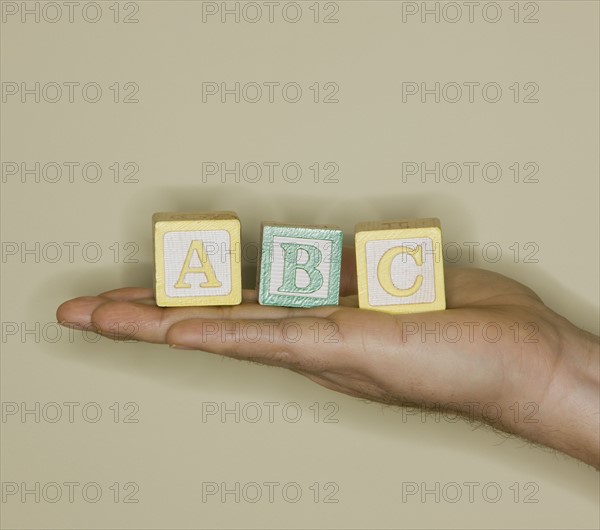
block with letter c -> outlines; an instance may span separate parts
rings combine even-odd
[[[446,309],[445,296],[441,228],[439,220],[433,218],[380,222],[357,223],[355,230],[355,247],[357,264],[358,295],[360,308],[396,313],[414,313]]]

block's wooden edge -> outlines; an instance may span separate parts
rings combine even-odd
[[[339,296],[334,299],[333,297],[323,298],[315,298],[303,296],[281,295],[268,295],[262,297],[262,299],[258,301],[260,305],[283,307],[291,307],[306,308],[311,307],[334,306],[339,305]]]
[[[241,224],[239,219],[233,218],[228,219],[197,219],[160,221],[154,222],[154,233],[157,235],[163,235],[169,232],[186,231],[201,231],[224,230],[236,235],[239,233],[241,237]]]
[[[338,225],[330,224],[312,224],[292,223],[269,221],[261,221],[261,234],[265,227],[297,228],[307,229],[324,230],[341,230]]]
[[[158,280],[158,270],[159,262],[162,267],[163,264],[163,260],[159,260],[157,255],[157,251],[156,238],[157,234],[155,228],[156,223],[154,219],[155,213],[152,218],[152,245],[153,267],[153,293],[156,305],[160,306],[159,294],[157,286]]]
[[[366,239],[361,231],[355,231],[355,258],[356,268],[357,288],[357,292],[359,308],[368,308],[368,299],[367,276],[368,272],[367,269],[365,244],[367,239]]]
[[[406,228],[402,229],[398,228],[378,230],[364,230],[355,233],[355,245],[360,244],[366,244],[367,242],[379,240],[401,240],[415,238],[428,237],[440,241],[441,245],[442,233],[441,228],[435,227],[425,227],[421,228]]]
[[[440,243],[439,248],[434,246],[434,288],[436,297],[433,303],[437,305],[430,310],[442,310],[446,309],[446,298],[445,275],[445,268],[443,256],[443,242],[440,228]]]
[[[316,225],[310,226],[288,225],[290,226],[276,225],[269,224],[261,227],[261,243],[264,235],[271,236],[279,229],[285,230],[286,234],[280,234],[284,237],[295,237],[309,239],[329,239],[333,238],[337,241],[341,237],[343,241],[343,233],[341,229],[337,227],[322,228]],[[323,232],[330,232],[324,237]]]
[[[194,297],[181,297],[177,298],[163,297],[156,301],[156,305],[160,307],[194,307],[209,306],[232,305],[239,305],[242,301],[242,295],[241,290],[238,292],[233,292],[227,295]]]
[[[166,221],[212,221],[239,220],[237,213],[233,211],[216,211],[212,212],[157,212],[153,214],[152,219],[153,224]]]
[[[444,298],[443,300],[428,303],[412,304],[387,305],[385,306],[372,306],[367,303],[366,305],[358,306],[362,309],[365,309],[382,312],[393,314],[413,314],[436,311],[441,311],[446,309],[446,303]]]
[[[407,229],[432,228],[437,228],[441,229],[441,224],[438,218],[430,217],[432,218],[416,218],[376,221],[369,221],[357,223],[355,226],[355,233],[359,232],[368,231],[398,230]]]

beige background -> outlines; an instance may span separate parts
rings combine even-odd
[[[2,505],[2,528],[598,528],[598,472],[571,459],[463,422],[404,416],[401,411],[335,394],[286,371],[148,344],[126,344],[56,333],[54,310],[62,300],[124,285],[151,285],[151,214],[156,211],[234,209],[242,218],[244,242],[256,242],[260,220],[337,223],[350,239],[355,222],[398,217],[437,216],[442,220],[445,240],[463,247],[462,265],[487,267],[531,285],[549,305],[582,327],[598,333],[598,63],[598,3],[594,1],[541,1],[519,6],[521,18],[537,8],[538,23],[514,23],[514,2],[499,2],[503,18],[490,24],[477,9],[473,20],[455,22],[402,19],[402,1],[343,1],[319,7],[321,16],[338,6],[337,23],[314,23],[314,2],[301,2],[302,20],[286,23],[277,7],[274,22],[202,21],[202,1],[141,1],[119,9],[122,16],[138,6],[137,23],[114,23],[114,2],[101,2],[102,20],[88,24],[76,8],[72,24],[64,19],[55,23],[11,16],[1,24],[2,83],[98,82],[104,91],[97,104],[86,103],[76,89],[74,102],[40,103],[10,95],[2,106],[2,162],[97,162],[104,170],[98,183],[86,183],[79,172],[53,183],[2,173],[2,242],[41,248],[38,254],[2,255],[2,402],[46,411],[46,417],[10,415],[2,421],[2,481],[31,487],[56,482],[99,483],[104,495],[97,503],[86,502],[78,488],[72,501],[47,502],[55,493],[46,486],[46,498],[10,496]],[[202,103],[202,82],[299,82],[304,90],[299,103],[274,102]],[[486,103],[477,90],[474,103],[402,101],[402,82],[499,82],[504,92],[498,103]],[[402,162],[498,162],[504,171],[495,185],[482,180],[423,184],[415,176],[402,181]],[[203,184],[201,165],[205,161],[299,163],[304,170],[300,181],[227,182],[211,177]],[[286,502],[278,488],[273,502],[219,502],[217,495],[202,503],[202,482],[246,483],[298,482],[303,496],[297,503]],[[497,503],[483,498],[480,486],[469,503],[466,486],[460,502],[414,496],[402,501],[402,483],[414,482],[428,488],[468,482],[497,483],[503,495]],[[273,421],[202,420],[202,407],[212,402],[251,411],[252,403],[278,402]],[[309,167],[316,161],[339,164],[338,183],[315,183]],[[313,103],[310,84],[337,82],[339,103]],[[138,83],[138,104],[114,103],[110,84]],[[537,82],[539,103],[515,103],[509,85]],[[537,183],[514,183],[509,165],[537,162]],[[115,183],[109,165],[138,163],[137,183]],[[76,402],[74,419],[50,423],[51,403]],[[104,413],[96,424],[82,418],[81,409],[94,402]],[[299,422],[285,421],[280,412],[290,402],[303,411]],[[502,259],[493,263],[480,252],[485,244],[502,249]],[[138,484],[137,503],[121,502],[128,482]],[[127,402],[138,404],[137,423],[122,422]],[[337,484],[336,503],[322,503],[328,482]],[[95,263],[86,262],[80,250],[87,244],[89,260],[100,247],[103,256]],[[323,422],[323,415],[336,409],[336,423]],[[465,243],[480,244],[471,261]],[[320,501],[314,503],[312,484],[319,483]],[[79,244],[70,263],[67,244]],[[138,245],[133,264],[123,258]],[[53,242],[64,254],[54,263]],[[523,259],[534,249],[538,248],[534,263]],[[314,403],[318,403],[320,419],[314,422]],[[122,415],[114,421],[114,402]],[[250,263],[244,278],[253,277]]]

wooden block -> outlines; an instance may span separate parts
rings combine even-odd
[[[153,231],[155,266],[155,297],[157,306],[192,306],[235,305],[241,303],[241,259],[240,222],[235,212],[178,213],[154,213],[153,218]]]
[[[357,224],[355,230],[355,248],[356,252],[359,307],[367,309],[396,313],[414,313],[446,309],[445,297],[441,229],[439,220],[434,218],[381,222],[370,222]]]
[[[343,234],[338,227],[330,225],[295,225],[269,222],[261,224],[261,257],[257,280],[259,304],[293,307],[310,307],[326,305],[337,305],[339,301],[340,276]]]

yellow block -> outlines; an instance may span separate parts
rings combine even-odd
[[[358,223],[355,228],[355,249],[356,253],[359,307],[392,313],[414,313],[446,309],[445,296],[441,228],[439,220],[434,218]]]
[[[240,221],[235,212],[178,213],[157,213],[153,215],[155,297],[157,305],[162,307],[181,306],[235,305],[241,303],[242,296],[241,279],[241,256]]]

